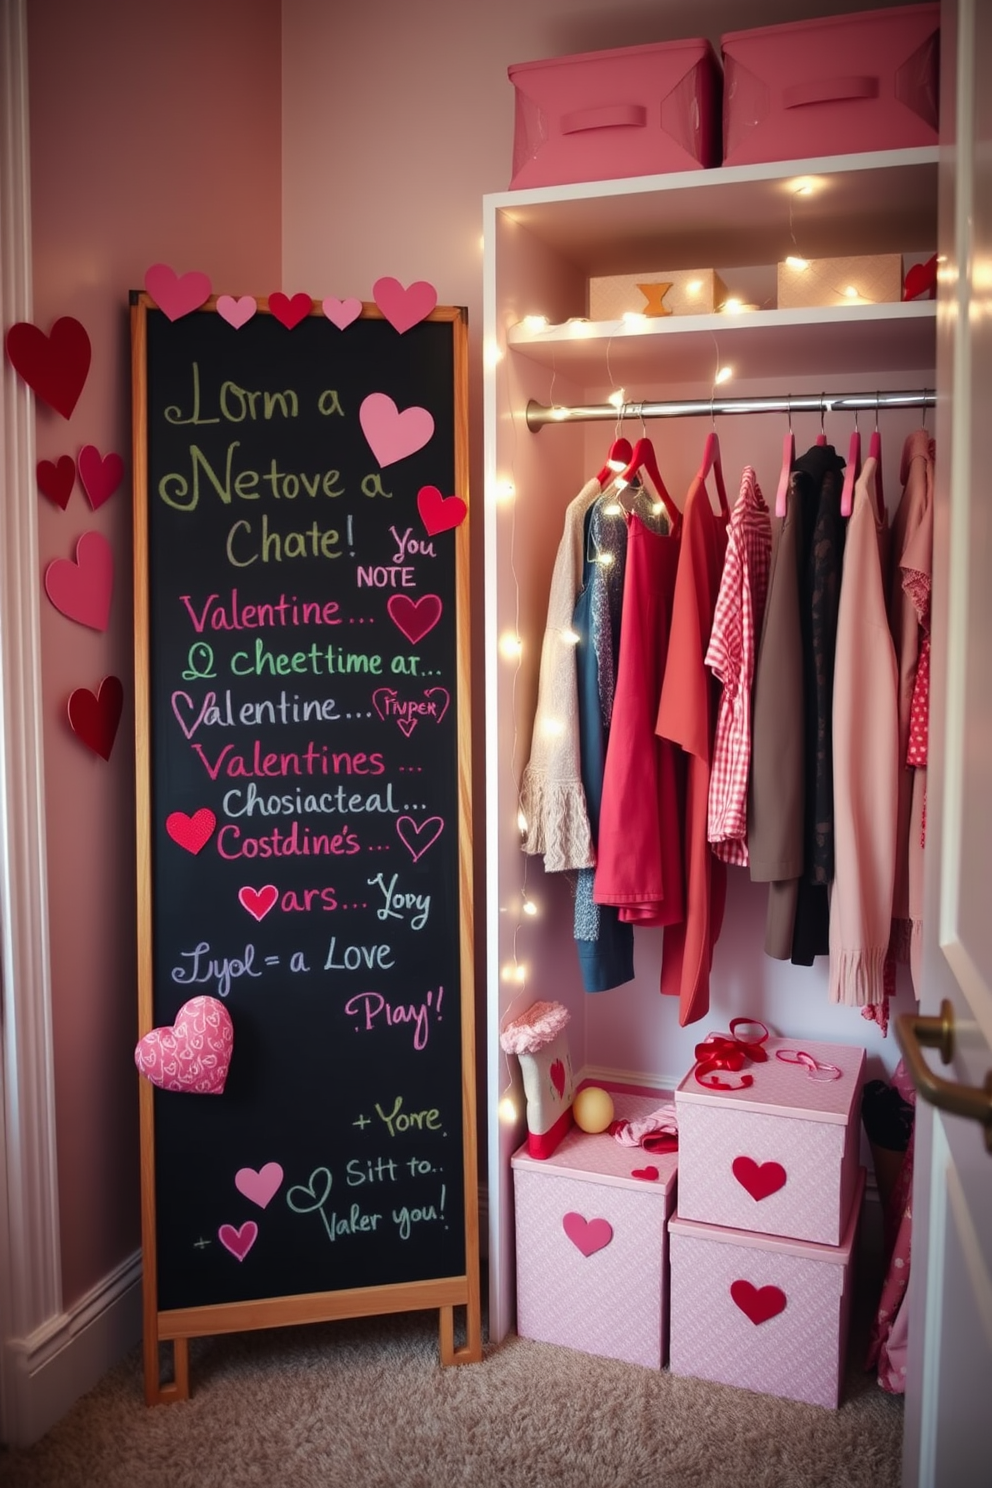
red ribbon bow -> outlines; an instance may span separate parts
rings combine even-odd
[[[736,1083],[721,1079],[717,1071],[724,1070],[740,1072],[746,1062],[765,1062],[769,1056],[763,1046],[769,1035],[766,1026],[758,1020],[742,1017],[731,1020],[729,1034],[711,1034],[695,1048],[694,1053],[697,1063],[694,1071],[697,1082],[707,1088],[721,1090],[734,1090],[747,1088],[754,1084],[753,1075],[744,1073]],[[737,1031],[742,1028],[758,1031],[750,1037],[742,1037]]]

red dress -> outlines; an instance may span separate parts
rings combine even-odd
[[[635,514],[628,520],[628,537],[614,703],[605,763],[593,898],[597,903],[618,906],[620,920],[647,926],[670,925],[683,917],[683,890],[677,749],[655,734],[655,719],[665,670],[680,548],[679,532],[663,535],[650,531]]]

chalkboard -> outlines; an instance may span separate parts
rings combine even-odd
[[[372,304],[341,330],[319,306],[290,328],[259,299],[257,313],[237,329],[210,301],[173,321],[143,292],[131,294],[134,415],[136,707],[139,910],[139,1041],[170,1035],[188,1060],[205,1012],[234,1033],[226,1079],[209,1093],[140,1078],[147,1399],[181,1398],[189,1392],[186,1339],[200,1334],[437,1306],[444,1362],[481,1357],[474,1093],[468,697],[466,312],[442,307],[401,334]],[[174,1380],[160,1380],[159,1340],[174,1342]],[[466,1308],[465,1345],[454,1347],[453,1308]]]

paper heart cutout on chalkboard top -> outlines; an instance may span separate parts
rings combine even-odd
[[[45,571],[44,586],[50,601],[62,614],[78,623],[99,631],[106,630],[112,598],[114,569],[112,548],[101,532],[91,531],[83,534],[77,544],[75,560],[57,559],[51,561]]]
[[[405,288],[395,277],[385,276],[378,279],[373,286],[373,299],[383,315],[399,333],[403,333],[430,315],[437,305],[437,293],[433,285],[426,281],[415,281]]]
[[[38,462],[37,469],[37,481],[40,491],[64,511],[70,498],[76,478],[76,463],[70,455],[61,455],[56,463],[45,459]]]
[[[124,467],[122,456],[114,451],[102,456],[95,445],[85,445],[80,449],[77,463],[80,480],[92,510],[96,510],[114,494],[123,479]]]
[[[216,825],[215,813],[207,807],[199,808],[191,817],[182,811],[174,811],[166,819],[165,826],[169,837],[179,845],[192,854],[197,854],[209,840]]]
[[[415,601],[407,595],[392,595],[387,602],[387,611],[393,622],[411,644],[415,644],[420,640],[437,624],[442,612],[442,601],[438,595],[428,594]]]
[[[259,922],[262,921],[278,900],[279,894],[278,888],[274,885],[268,884],[257,890],[249,886],[242,887],[239,891],[238,898],[243,908]]]
[[[755,1201],[759,1201],[778,1191],[785,1185],[787,1178],[786,1170],[779,1162],[769,1161],[759,1165],[752,1157],[742,1155],[735,1158],[732,1164],[732,1171],[736,1179]]]
[[[350,297],[343,300],[333,296],[328,296],[322,300],[322,309],[326,318],[342,331],[361,316],[363,308],[362,301],[355,297]]]
[[[169,264],[157,263],[148,268],[144,277],[144,285],[147,292],[170,321],[174,321],[194,311],[204,304],[211,294],[211,280],[207,274],[199,271],[189,271],[179,276]]]
[[[587,1258],[608,1245],[613,1239],[613,1228],[605,1218],[596,1218],[589,1220],[577,1212],[570,1212],[563,1216],[562,1225],[566,1235],[572,1243]]]
[[[278,1190],[284,1180],[284,1171],[280,1164],[274,1161],[266,1163],[259,1171],[247,1166],[239,1169],[235,1176],[235,1187],[249,1200],[264,1209]]]
[[[413,861],[418,861],[440,836],[444,826],[443,819],[438,816],[427,817],[420,824],[408,815],[397,818],[396,827],[397,834],[410,853]]]
[[[291,298],[282,292],[278,291],[271,294],[268,299],[269,311],[282,325],[291,330],[311,313],[313,306],[311,297],[301,292],[294,294]]]
[[[109,674],[100,682],[96,694],[86,688],[75,689],[69,697],[67,709],[70,726],[78,738],[89,748],[105,760],[109,760],[120,721],[123,705],[123,687],[119,678]]]
[[[218,1237],[227,1250],[231,1252],[239,1262],[243,1261],[253,1246],[258,1236],[258,1226],[254,1220],[245,1221],[237,1230],[233,1225],[225,1223],[220,1226],[218,1232]]]
[[[418,511],[427,533],[432,536],[459,526],[464,521],[467,511],[466,502],[460,497],[455,495],[445,498],[437,487],[429,485],[420,488],[417,499]]]
[[[414,404],[401,412],[392,398],[383,393],[376,392],[367,395],[360,405],[359,420],[366,439],[379,465],[383,468],[407,457],[424,447],[433,436],[435,425],[433,417],[427,409]]]
[[[15,370],[38,397],[66,419],[71,416],[88,375],[92,352],[89,336],[82,324],[74,317],[66,316],[55,320],[48,336],[29,321],[12,324],[6,335],[6,349],[8,358]]]
[[[225,294],[218,297],[216,303],[217,313],[235,329],[239,329],[251,319],[257,313],[257,301],[252,295],[246,295],[238,298]]]
[[[770,1284],[757,1289],[750,1281],[740,1279],[731,1283],[730,1294],[737,1307],[748,1317],[753,1324],[758,1325],[780,1314],[787,1305],[786,1294],[778,1287]]]
[[[135,1064],[140,1073],[157,1087],[169,1092],[218,1095],[224,1090],[233,1051],[234,1030],[230,1014],[222,1002],[211,996],[199,995],[180,1006],[173,1025],[152,1029],[138,1040],[134,1053]]]

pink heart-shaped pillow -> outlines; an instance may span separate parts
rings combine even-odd
[[[136,1046],[134,1055],[136,1067],[150,1082],[163,1090],[182,1093],[221,1094],[224,1089],[233,1050],[233,1025],[226,1007],[215,997],[200,995],[186,1002],[179,1010],[173,1026],[155,1028],[141,1037]]]

